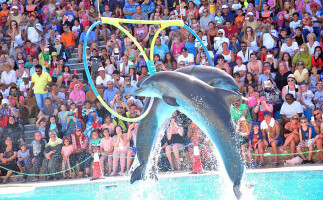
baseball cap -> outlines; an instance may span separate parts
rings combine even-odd
[[[289,74],[287,78],[291,78],[295,79],[295,78],[294,74]]]
[[[135,65],[129,65],[129,69],[135,69]]]
[[[2,101],[1,105],[8,104],[9,104],[9,100],[7,99],[2,99]]]
[[[181,50],[181,52],[185,52],[188,51],[186,47],[183,47]]]
[[[251,15],[253,16],[255,15],[251,12],[248,12],[247,15]]]
[[[24,72],[21,78],[29,78],[27,73]]]
[[[271,116],[270,112],[268,111],[264,111],[263,116],[263,117],[267,115]]]
[[[100,71],[104,71],[106,70],[102,67],[101,67],[97,70]]]
[[[93,48],[92,51],[94,50],[98,51],[98,48]]]
[[[239,56],[237,56],[236,59],[238,59],[242,60],[243,59]]]
[[[47,48],[44,48],[44,51],[49,51],[49,48],[45,47]]]
[[[323,85],[323,83],[322,82],[318,82],[314,85],[317,86],[319,84]]]
[[[252,125],[252,127],[257,126],[259,126],[259,122],[253,122]]]
[[[263,67],[263,71],[265,71],[271,68],[267,67]]]
[[[16,6],[12,6],[11,9],[18,9],[18,7]]]
[[[228,8],[228,6],[226,5],[222,5],[222,9]]]
[[[51,56],[57,56],[57,53],[56,52],[52,52]]]

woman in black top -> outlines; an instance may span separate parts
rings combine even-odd
[[[180,170],[181,170],[181,166],[179,154],[180,153],[179,149],[184,147],[184,132],[182,127],[179,127],[175,121],[175,118],[172,118],[171,121],[169,128],[168,127],[167,132],[168,146],[166,146],[166,155],[168,159],[171,166],[171,170],[173,171],[174,170],[174,166],[172,160],[172,154],[170,153],[173,153],[176,159],[177,163],[177,169]]]

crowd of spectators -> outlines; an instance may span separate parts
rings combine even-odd
[[[241,92],[248,100],[234,102],[231,114],[237,126],[236,132],[239,138],[242,152],[256,153],[261,154],[259,164],[257,160],[258,156],[248,156],[243,154],[246,165],[250,167],[261,167],[267,164],[279,165],[277,155],[273,163],[265,163],[263,155],[265,147],[272,147],[274,154],[287,151],[291,153],[304,151],[304,147],[322,149],[323,135],[323,100],[322,81],[323,77],[322,4],[321,0],[181,0],[99,0],[18,0],[1,1],[0,13],[0,121],[0,160],[1,172],[5,177],[2,182],[6,183],[13,170],[38,175],[43,164],[47,173],[54,174],[46,177],[47,180],[90,176],[90,170],[92,159],[84,160],[98,150],[101,154],[100,163],[102,169],[107,168],[106,175],[126,174],[129,170],[136,152],[137,123],[128,123],[110,114],[97,99],[88,82],[82,63],[88,62],[91,75],[99,94],[107,104],[120,115],[128,117],[136,117],[141,115],[145,98],[136,96],[132,93],[149,74],[143,54],[125,33],[111,25],[102,24],[97,26],[90,32],[86,50],[87,61],[83,61],[83,45],[85,36],[91,25],[99,20],[99,16],[140,20],[181,20],[196,33],[206,47],[212,60],[208,60],[206,54],[199,41],[183,27],[173,26],[161,31],[153,50],[153,60],[157,71],[170,71],[191,65],[211,65],[233,76]],[[196,125],[183,114],[175,112],[162,142],[162,151],[167,153],[162,165],[168,162],[170,170],[182,170],[180,154],[178,150],[191,143],[210,145],[210,141]],[[121,26],[135,37],[148,56],[152,40],[160,25],[132,24],[125,23]],[[26,124],[37,125],[37,130],[31,143],[25,143]],[[202,151],[202,161],[207,161],[211,151],[205,147]],[[305,163],[313,163],[311,152],[307,155],[300,154]],[[78,175],[73,169],[60,174],[56,173],[76,165],[80,163]],[[188,150],[193,161],[193,146],[189,145]],[[322,162],[323,152],[318,153]],[[36,175],[32,181],[40,180]],[[22,179],[27,181],[27,174]]]

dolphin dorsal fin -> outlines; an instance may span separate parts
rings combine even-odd
[[[171,106],[178,107],[179,105],[176,101],[176,99],[172,97],[165,95],[162,96],[162,97],[165,103]]]

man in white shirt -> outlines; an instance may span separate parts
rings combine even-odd
[[[194,63],[194,55],[190,53],[188,53],[188,51],[186,47],[184,47],[181,49],[182,55],[179,56],[177,62],[178,60],[178,64],[180,61],[184,61],[185,65],[186,66],[195,64]]]
[[[134,65],[134,63],[130,61],[129,60],[128,56],[126,55],[125,54],[122,58],[122,63],[120,65],[120,72],[121,76],[129,75],[129,66]]]
[[[43,30],[42,25],[40,23],[36,23],[36,18],[33,14],[32,16],[31,14],[30,19],[27,23],[27,25],[24,33],[28,40],[35,44],[39,44],[41,41],[41,37]]]
[[[272,27],[271,22],[267,21],[266,21],[260,37],[260,41],[262,41],[262,45],[260,46],[266,46],[268,50],[272,50],[274,55],[274,57],[276,57],[278,53],[278,51],[275,47],[277,46],[278,36],[278,32],[274,29]]]
[[[237,53],[237,57],[238,56],[242,58],[242,63],[246,65],[249,61],[250,62],[251,53],[253,53],[253,50],[249,49],[248,50],[247,43],[245,42],[241,42],[241,50]]]
[[[110,79],[111,81],[111,76],[106,74],[105,71],[106,70],[102,67],[101,67],[98,69],[99,75],[96,79],[96,86],[101,89],[106,89],[107,87],[107,83]]]
[[[292,39],[292,37],[288,36],[287,36],[285,40],[285,43],[283,44],[282,45],[280,53],[280,58],[282,59],[283,54],[285,53],[289,53],[292,58],[297,52],[298,54],[299,48],[297,42],[293,42]]]

